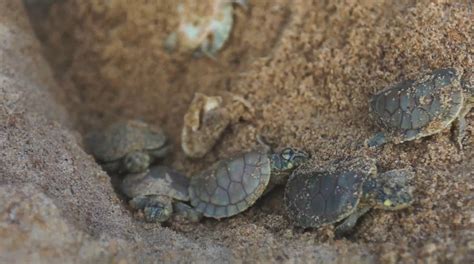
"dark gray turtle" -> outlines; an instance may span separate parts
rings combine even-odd
[[[143,210],[145,220],[149,222],[166,222],[172,215],[184,218],[189,221],[196,222],[200,220],[203,215],[182,202],[190,200],[188,192],[189,182],[188,178],[174,170],[164,166],[152,166],[145,172],[132,174],[128,174],[124,179],[121,185],[121,189],[125,195],[131,198],[130,205],[137,210]]]
[[[304,228],[317,228],[325,225],[337,223],[336,235],[340,236],[350,231],[355,225],[358,218],[373,208],[389,210],[398,210],[411,205],[413,188],[407,182],[414,174],[407,169],[389,171],[377,175],[375,160],[366,158],[355,158],[348,160],[338,160],[326,168],[321,170],[308,166],[302,166],[293,172],[286,185],[284,199],[288,215],[295,225]]]
[[[400,143],[413,140],[438,133],[447,128],[454,122],[455,126],[455,135],[458,146],[462,149],[462,141],[466,124],[464,117],[474,105],[473,73],[467,70],[461,81],[462,69],[446,68],[438,69],[415,80],[407,80],[374,95],[369,102],[370,114],[383,131],[376,134],[368,141],[368,146],[373,147],[379,146],[388,142]]]
[[[308,154],[302,151],[290,148],[286,148],[282,152],[270,154],[260,151],[252,151],[226,159],[219,161],[208,169],[192,177],[189,190],[191,204],[197,211],[202,212],[204,216],[218,219],[235,215],[245,210],[254,204],[256,200],[275,185],[284,183],[290,172],[309,158]]]
[[[112,173],[135,173],[145,171],[155,159],[163,157],[167,154],[169,148],[167,144],[165,135],[161,128],[151,126],[143,122],[135,120],[128,120],[115,123],[110,126],[100,133],[92,133],[86,138],[87,145],[91,153],[106,171]]]

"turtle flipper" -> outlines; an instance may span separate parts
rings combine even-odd
[[[467,125],[465,118],[465,117],[470,110],[473,106],[473,105],[469,105],[464,106],[464,108],[458,117],[453,123],[453,139],[455,142],[459,150],[462,150],[463,146],[462,147],[462,142],[464,138],[466,133],[465,132]]]
[[[384,133],[382,132],[377,132],[373,137],[368,140],[367,139],[366,145],[371,148],[379,147],[380,146],[386,143],[387,143],[387,139]]]
[[[337,237],[341,237],[351,232],[354,228],[359,218],[370,210],[370,207],[362,207],[345,219],[340,224],[336,226],[335,231],[336,238]]]
[[[459,117],[458,119],[454,121],[454,124],[453,139],[455,142],[459,150],[462,150],[463,146],[462,143],[464,136],[465,138],[466,121],[464,117]]]
[[[173,212],[172,200],[168,197],[160,195],[144,195],[138,196],[133,198],[129,203],[131,207],[138,210],[142,210],[144,214],[145,221],[150,222],[164,222],[168,220]]]
[[[199,222],[202,218],[203,215],[187,204],[180,202],[176,202],[173,204],[173,208],[174,212],[173,217],[179,218],[178,219],[178,221],[182,220],[192,222]]]

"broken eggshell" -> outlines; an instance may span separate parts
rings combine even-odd
[[[249,112],[252,113],[250,104],[242,98],[235,95],[213,96],[207,96],[201,93],[196,93],[184,117],[184,124],[181,136],[182,148],[184,152],[188,157],[195,158],[200,158],[210,151],[227,127],[231,124],[238,122],[241,118],[245,118]]]

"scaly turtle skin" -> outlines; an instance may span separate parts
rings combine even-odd
[[[252,151],[227,159],[219,161],[208,169],[192,177],[189,190],[191,204],[197,211],[201,212],[207,217],[212,217],[218,219],[235,215],[245,210],[254,204],[258,198],[275,185],[283,183],[291,171],[309,158],[308,154],[302,151],[290,148],[286,148],[280,153],[269,154],[257,151]]]
[[[128,174],[124,179],[121,185],[122,192],[131,199],[130,204],[134,209],[143,210],[146,222],[163,222],[168,221],[173,214],[184,218],[189,221],[196,222],[201,219],[202,214],[194,210],[188,205],[182,202],[189,201],[189,195],[188,193],[189,181],[187,177],[165,166],[154,166],[149,168],[146,172],[132,174]]]
[[[383,131],[377,134],[367,142],[369,147],[376,147],[388,142],[400,143],[413,140],[438,133],[447,128],[454,122],[456,130],[456,139],[459,147],[462,147],[461,141],[464,136],[465,122],[464,117],[472,107],[474,102],[474,92],[472,88],[473,80],[472,73],[466,72],[461,81],[462,69],[447,68],[438,69],[415,80],[407,80],[374,95],[369,102],[370,114]]]
[[[165,156],[168,152],[168,148],[165,136],[161,128],[151,126],[143,122],[135,120],[129,120],[115,123],[100,133],[91,133],[86,140],[87,145],[91,153],[107,172],[112,173],[135,173],[145,171],[154,160]]]
[[[284,199],[288,216],[296,226],[307,228],[317,228],[321,226],[337,223],[336,234],[338,236],[348,233],[355,225],[358,218],[372,208],[391,210],[403,209],[411,204],[413,188],[406,181],[412,177],[412,173],[409,169],[394,170],[377,175],[375,161],[367,158],[355,158],[348,160],[338,160],[325,169],[319,170],[309,166],[302,166],[293,172],[286,185]]]

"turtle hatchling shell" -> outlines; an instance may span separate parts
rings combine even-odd
[[[191,204],[197,211],[202,212],[206,217],[220,218],[229,217],[239,213],[245,210],[254,204],[257,199],[262,195],[268,184],[270,179],[271,169],[269,157],[265,154],[260,153],[256,151],[252,151],[232,158],[219,161],[208,169],[192,177],[189,190]]]
[[[368,174],[365,172],[375,168],[375,162],[369,159],[367,165],[352,161],[348,162],[334,163],[328,168],[323,170],[316,169],[308,164],[305,164],[293,171],[286,185],[284,200],[288,216],[296,226],[307,228],[316,228],[320,226],[337,222],[345,218],[349,215],[354,212],[358,205],[362,194],[362,186]]]
[[[447,68],[445,69],[439,69],[422,76],[416,80],[407,80],[374,95],[369,102],[371,116],[372,116],[379,126],[383,128],[393,140],[399,143],[438,133],[449,125],[460,113],[464,99],[460,82],[460,76],[462,72],[453,68]]]
[[[160,195],[183,201],[188,201],[189,199],[188,189],[189,185],[189,181],[187,177],[172,169],[165,166],[154,166],[145,172],[133,174],[128,174],[123,181],[121,187],[124,194],[131,198],[143,195]]]
[[[97,133],[88,138],[88,144],[90,147],[93,155],[99,160],[105,162],[118,160],[127,154],[133,151],[158,149],[166,144],[166,138],[161,128],[157,127],[153,127],[143,122],[135,120],[126,121],[115,123],[106,129],[101,133]]]

